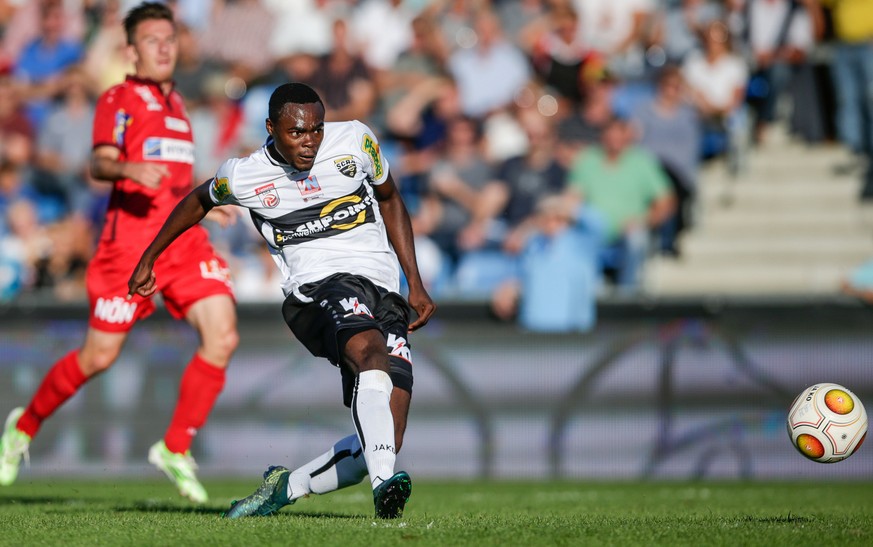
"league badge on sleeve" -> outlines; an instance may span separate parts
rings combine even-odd
[[[132,121],[132,116],[126,113],[125,109],[119,109],[115,114],[112,136],[112,140],[117,146],[122,147],[124,146],[125,134]]]
[[[265,208],[274,208],[278,206],[279,202],[279,196],[274,184],[271,183],[255,189],[255,193],[258,197]]]
[[[365,133],[363,137],[363,141],[361,146],[363,151],[369,156],[372,162],[373,170],[373,176],[375,180],[381,179],[383,174],[383,164],[379,145],[370,135]]]
[[[214,178],[212,184],[211,188],[213,195],[218,202],[223,202],[230,194],[229,184],[229,180],[226,176],[221,178]]]

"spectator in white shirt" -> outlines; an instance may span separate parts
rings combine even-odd
[[[481,118],[510,104],[519,90],[527,83],[530,77],[530,68],[527,59],[518,47],[506,40],[502,35],[499,19],[489,10],[478,15],[475,22],[476,42],[474,47],[456,50],[449,58],[448,68],[459,87],[462,105],[465,114],[475,118]]]
[[[755,69],[751,82],[749,93],[756,114],[754,137],[757,142],[761,140],[768,125],[776,120],[776,109],[779,98],[787,90],[792,97],[794,106],[792,117],[792,127],[810,141],[822,140],[824,131],[824,124],[820,110],[820,101],[816,86],[816,80],[807,56],[824,30],[824,21],[820,5],[815,0],[748,0],[748,30],[749,42]]]
[[[728,153],[729,167],[734,175],[739,170],[741,161],[740,155],[748,126],[744,105],[748,78],[748,68],[743,58],[731,51],[730,33],[724,22],[714,21],[707,25],[704,34],[704,51],[689,54],[682,66],[682,72],[690,91],[693,102],[700,113],[703,122],[704,158]]]

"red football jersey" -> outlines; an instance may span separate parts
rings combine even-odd
[[[93,128],[93,147],[108,145],[119,148],[121,161],[136,162],[160,162],[168,167],[171,175],[164,178],[156,190],[127,179],[114,182],[100,244],[115,242],[135,253],[141,252],[156,234],[177,203],[192,190],[194,151],[191,128],[181,95],[175,89],[165,96],[156,82],[128,76],[126,80],[103,93],[97,102]]]

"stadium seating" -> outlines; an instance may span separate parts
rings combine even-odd
[[[706,167],[701,176],[695,227],[680,241],[681,258],[677,260],[655,257],[650,261],[644,282],[647,292],[655,296],[747,295],[780,297],[837,294],[840,281],[854,268],[873,257],[873,215],[870,207],[858,199],[861,183],[859,173],[837,174],[835,166],[846,160],[847,154],[841,146],[833,145],[809,146],[794,142],[783,132],[776,130],[766,144],[751,151],[746,171],[733,179],[722,164],[714,163]]]

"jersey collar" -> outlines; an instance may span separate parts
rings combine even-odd
[[[301,172],[289,164],[280,156],[273,146],[274,140],[272,136],[269,136],[266,140],[264,146],[265,155],[271,164],[282,167],[288,170],[293,174]]]
[[[161,83],[151,79],[139,77],[135,75],[128,74],[126,77],[126,81],[147,85],[158,88],[161,92],[163,96],[163,92],[161,88]],[[170,83],[171,84],[170,93],[166,94],[168,95],[174,91],[176,86],[175,80],[171,80]]]

